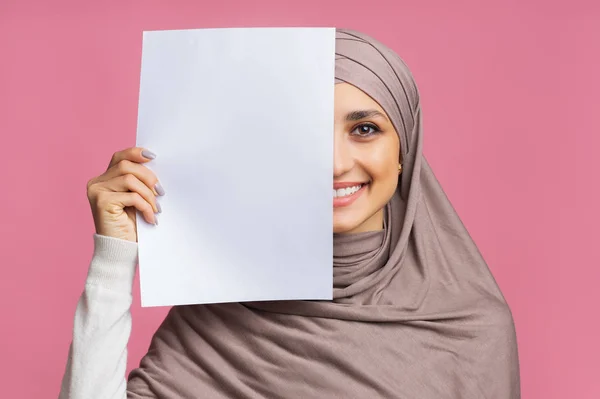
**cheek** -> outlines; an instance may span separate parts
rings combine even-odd
[[[399,151],[397,141],[388,139],[386,140],[377,140],[365,155],[365,160],[364,165],[371,177],[374,183],[386,181],[396,181],[397,179],[399,158]]]

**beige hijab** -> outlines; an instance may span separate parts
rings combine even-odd
[[[137,369],[129,375],[128,398],[307,398],[520,399],[520,381],[516,337],[511,312],[485,262],[442,189],[422,153],[423,136],[419,95],[410,71],[398,55],[381,43],[359,32],[338,29],[336,43],[336,82],[347,82],[362,90],[378,102],[390,117],[400,137],[403,169],[398,190],[387,206],[384,231],[334,236],[334,300],[239,303],[174,307],[154,335],[148,352]]]

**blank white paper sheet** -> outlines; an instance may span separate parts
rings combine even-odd
[[[158,198],[162,208],[158,226],[147,224],[139,213],[137,218],[141,306],[156,306],[273,300],[332,300],[333,271],[332,212],[335,39],[335,28],[224,28],[144,32],[136,146],[151,149],[158,157],[146,165],[157,174],[166,194]]]

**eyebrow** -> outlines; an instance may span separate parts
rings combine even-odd
[[[380,117],[384,119],[389,122],[386,116],[377,110],[372,109],[370,110],[356,110],[348,113],[344,119],[348,122],[352,122],[364,119],[376,117]]]

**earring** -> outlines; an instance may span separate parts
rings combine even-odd
[[[398,173],[400,174],[402,170],[402,164],[399,164],[398,167]]]

